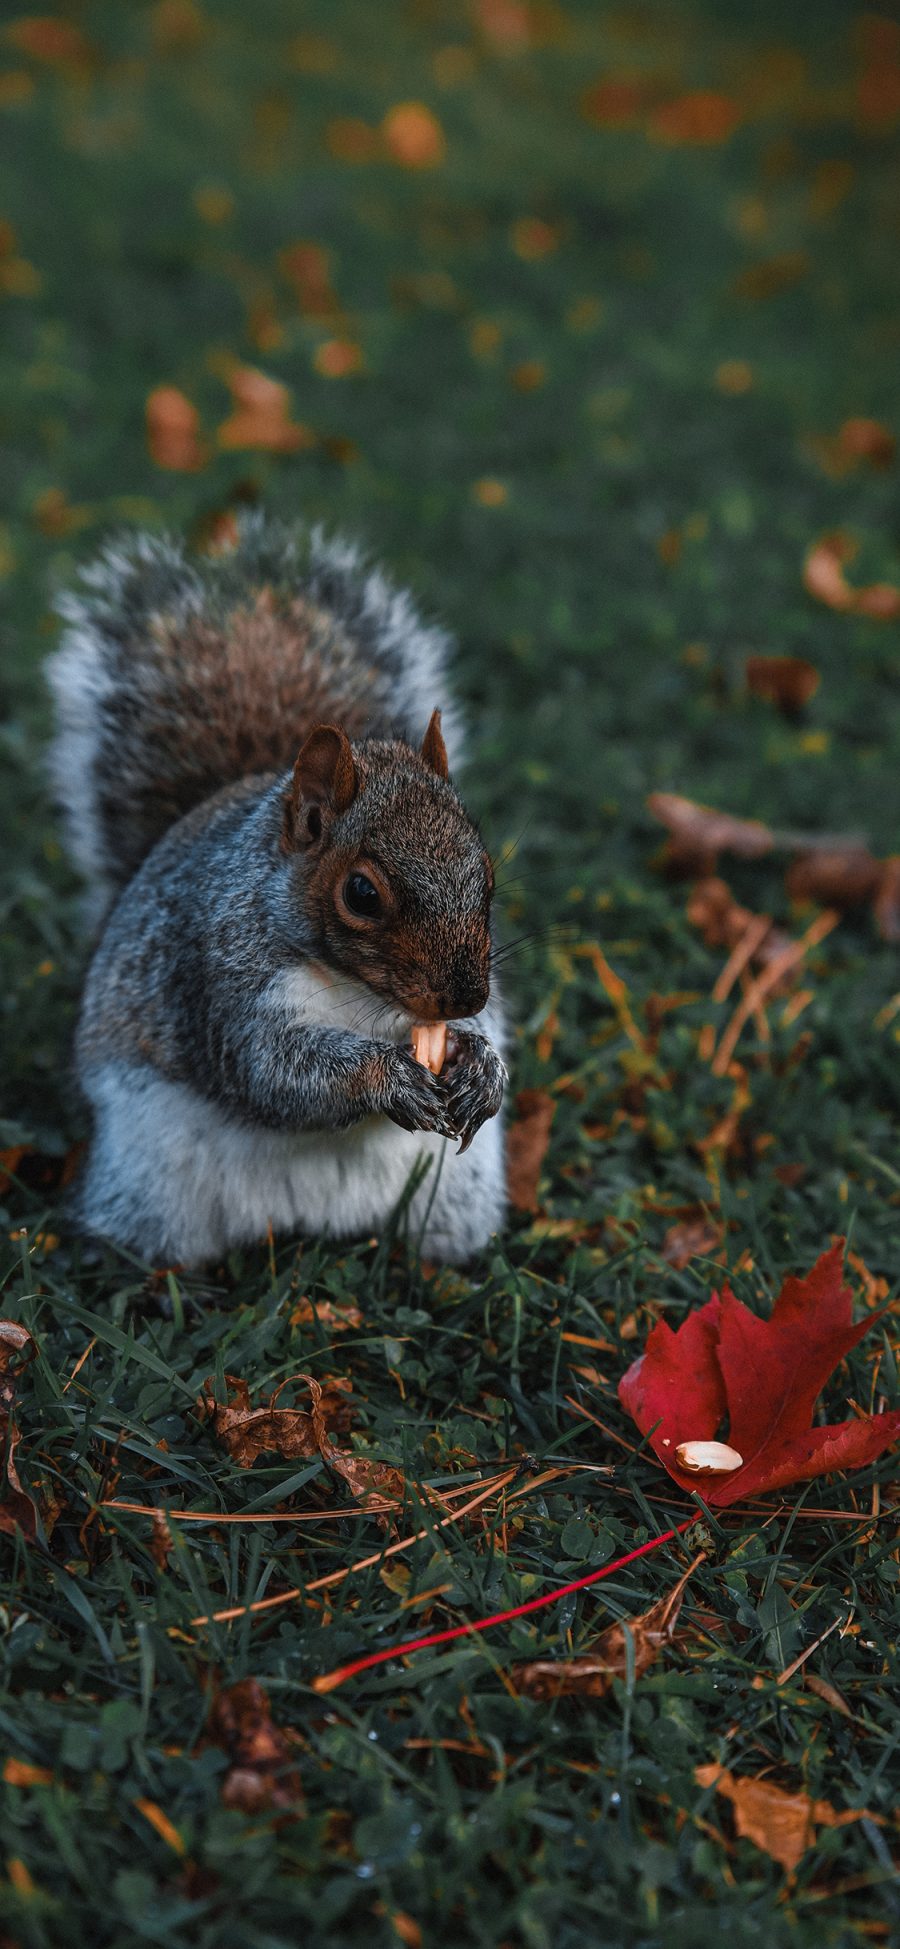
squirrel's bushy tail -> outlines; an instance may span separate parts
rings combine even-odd
[[[47,672],[56,703],[57,732],[51,753],[52,774],[74,860],[88,881],[90,918],[96,922],[169,826],[219,788],[242,777],[281,771],[291,764],[307,732],[319,721],[339,721],[351,736],[395,734],[420,742],[432,709],[442,707],[450,760],[458,746],[458,725],[444,675],[448,642],[443,632],[420,621],[411,599],[366,565],[353,545],[252,514],[242,523],[236,547],[218,556],[190,556],[178,541],[141,534],[112,543],[81,575],[79,587],[58,603],[67,628]]]

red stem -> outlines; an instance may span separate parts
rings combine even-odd
[[[680,1524],[653,1538],[601,1568],[554,1591],[534,1598],[518,1606],[379,1650],[313,1679],[313,1689],[319,1693],[330,1692],[350,1678],[378,1664],[479,1632],[533,1612],[598,1582],[684,1532],[697,1519],[694,1514]]]

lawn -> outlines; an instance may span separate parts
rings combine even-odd
[[[569,0],[74,1],[54,16],[6,17],[0,33],[0,227],[3,646],[3,1314],[32,1333],[37,1352],[16,1383],[19,1478],[39,1513],[35,1538],[3,1536],[3,1949],[148,1943],[242,1949],[332,1944],[580,1949],[580,1944],[847,1946],[900,1936],[896,1881],[898,1556],[892,1460],[735,1507],[559,1604],[315,1693],[312,1680],[346,1660],[552,1592],[683,1521],[697,1505],[664,1474],[617,1399],[617,1383],[658,1319],[676,1326],[723,1282],[765,1316],[781,1284],[844,1235],[857,1313],[889,1308],[828,1385],[828,1419],[897,1405],[900,1029],[896,943],[865,901],[824,926],[783,851],[695,862],[694,880],[666,871],[650,793],[678,793],[790,835],[861,834],[879,860],[900,851],[897,507],[900,33],[888,10]],[[404,1228],[342,1250],[286,1238],[189,1277],[73,1246],[59,1208],[84,1119],[66,1078],[85,944],[42,773],[53,596],[116,526],[169,526],[222,546],[234,512],[253,503],[356,534],[454,630],[473,743],[465,789],[498,860],[506,983],[517,1025],[511,1089],[554,1115],[534,1194],[480,1264],[452,1273],[420,1263]],[[225,1373],[245,1383],[252,1406],[308,1407],[306,1376],[329,1377],[339,1450],[401,1470],[406,1502],[379,1521],[321,1455],[232,1455],[197,1399],[225,1400]],[[695,1559],[674,1637],[642,1677],[629,1656],[603,1697],[534,1697],[515,1667],[589,1651],[603,1629],[661,1600]],[[733,940],[700,913],[699,868],[804,949],[716,1065],[743,988],[713,997]],[[806,1797],[807,1832],[792,1868],[742,1832],[713,1768]],[[812,663],[819,687],[794,707],[750,687],[747,658],[776,655]],[[436,1527],[445,1512],[500,1480],[470,1516]],[[203,1512],[193,1524],[106,1505]]]

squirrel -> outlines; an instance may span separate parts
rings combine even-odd
[[[481,837],[449,778],[462,754],[462,725],[447,682],[448,638],[348,542],[255,514],[241,521],[233,548],[192,558],[180,542],[141,533],[110,544],[57,605],[67,627],[48,668],[57,714],[50,764],[73,858],[88,883],[87,913],[101,931],[86,980],[75,1042],[76,1077],[92,1113],[93,1131],[72,1206],[75,1226],[159,1264],[203,1265],[276,1230],[352,1238],[380,1230],[406,1195],[410,1230],[425,1258],[459,1264],[483,1247],[502,1222],[506,1194],[502,1139],[504,1014],[491,980],[493,868]],[[438,1075],[415,1059],[412,1026],[447,1022],[446,1058]]]

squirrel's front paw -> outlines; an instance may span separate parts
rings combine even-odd
[[[501,1106],[507,1073],[504,1063],[491,1043],[483,1035],[452,1027],[449,1034],[447,1058],[441,1076],[446,1106],[454,1134],[460,1138],[460,1152],[467,1149],[483,1123],[497,1114]]]
[[[383,1091],[378,1107],[395,1123],[409,1131],[431,1131],[449,1138],[457,1134],[456,1126],[448,1110],[446,1096],[439,1079],[404,1049],[391,1047],[385,1054]]]

